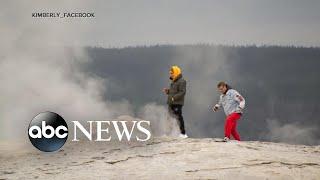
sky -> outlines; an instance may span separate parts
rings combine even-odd
[[[142,45],[169,44],[195,44],[202,43],[236,45],[283,45],[306,46],[320,46],[320,1],[314,0],[301,1],[297,0],[252,0],[234,1],[228,0],[224,1],[212,0],[174,0],[152,1],[145,0],[125,1],[121,0],[107,1],[50,1],[1,1],[0,12],[1,35],[10,30],[9,26],[15,25],[17,37],[31,31],[37,33],[49,32],[53,35],[59,35],[59,33],[68,33],[68,38],[60,39],[58,43],[81,46],[118,47]],[[31,12],[95,12],[95,18],[64,19],[54,18],[31,18]],[[55,26],[63,26],[63,31],[57,31]],[[51,33],[50,28],[55,29]]]

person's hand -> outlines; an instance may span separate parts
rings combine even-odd
[[[219,107],[215,106],[211,109],[215,112],[219,109],[217,108]]]
[[[174,102],[174,98],[173,97],[171,98],[172,102]]]
[[[167,94],[169,93],[169,89],[167,88],[163,88],[162,92],[163,91],[166,95]]]
[[[243,109],[241,107],[237,107],[235,112],[238,113],[242,113]]]

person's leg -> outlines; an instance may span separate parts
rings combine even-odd
[[[176,118],[174,113],[172,105],[169,105],[168,108],[169,116],[173,118]]]
[[[167,118],[168,121],[172,121],[172,117],[174,120],[176,118],[174,113],[173,110],[172,106],[170,105],[168,105],[168,118],[167,116],[168,120]],[[166,134],[167,135],[171,134],[173,127],[170,125],[166,131],[165,130]]]
[[[233,113],[233,117],[232,119],[233,123],[232,124],[232,128],[231,133],[235,140],[241,141],[240,140],[240,136],[238,132],[237,131],[237,122],[240,118],[240,114],[236,113]]]
[[[176,120],[177,119],[181,134],[185,134],[184,119],[183,121],[182,110],[182,105],[173,105],[172,108],[173,111],[176,116]]]
[[[230,139],[230,138],[232,127],[233,122],[232,121],[232,116],[230,115],[229,114],[226,118],[225,122],[225,126],[224,130],[225,136],[226,137]]]
[[[240,140],[240,136],[236,129],[237,127],[237,120],[235,120],[233,124],[234,124],[232,129],[231,133],[235,140],[241,141]]]

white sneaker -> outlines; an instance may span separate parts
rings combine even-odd
[[[223,141],[226,142],[228,142],[230,139],[228,137],[224,137]]]
[[[179,137],[184,139],[189,137],[186,135],[188,134],[180,134]]]

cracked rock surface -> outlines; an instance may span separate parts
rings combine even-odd
[[[44,153],[35,149],[28,144],[18,148],[12,149],[8,149],[8,144],[0,143],[0,179],[236,179],[320,179],[320,146],[291,145],[278,143],[264,142],[237,142],[233,141],[226,143],[216,142],[212,139],[180,139],[165,137],[160,138],[155,138],[145,143],[133,142],[73,142],[69,141],[62,149],[57,152],[51,153]]]

